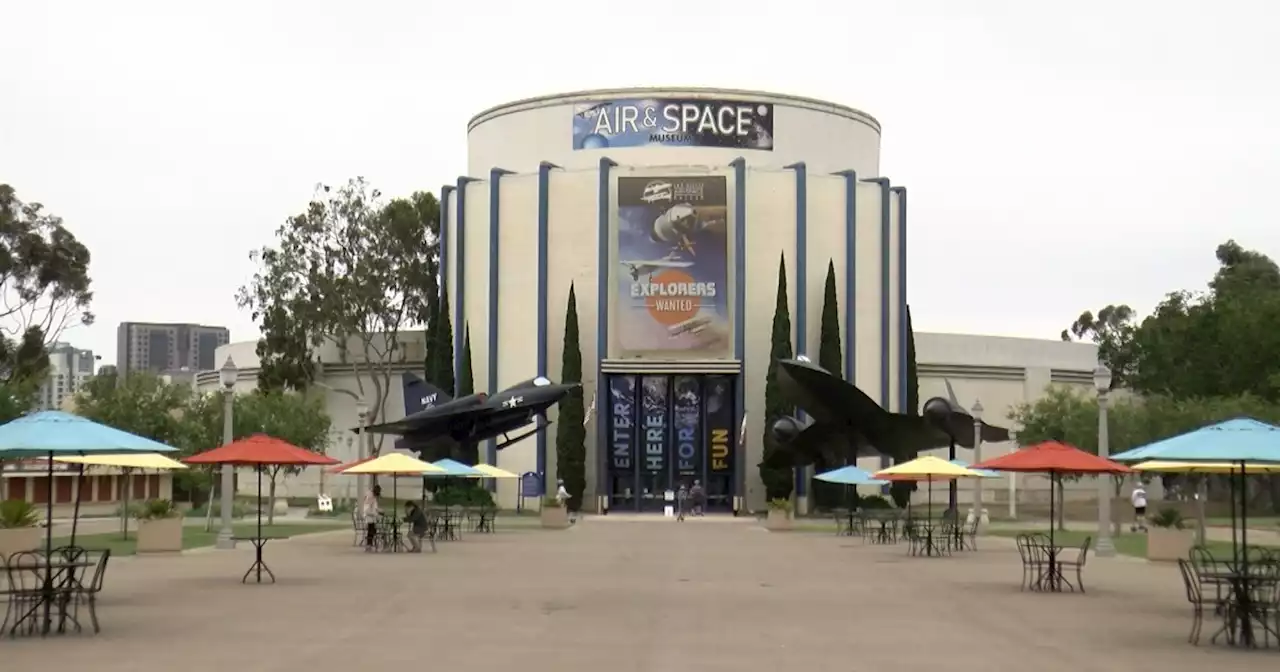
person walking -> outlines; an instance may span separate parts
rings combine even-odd
[[[557,504],[562,507],[567,507],[568,503],[571,498],[570,492],[569,494],[562,479],[558,479],[557,484],[558,488],[555,497]],[[573,511],[568,511],[570,524],[576,522]]]
[[[687,504],[689,497],[689,492],[684,483],[681,483],[676,494],[676,505],[677,521],[680,522],[684,521]]]
[[[379,499],[381,492],[380,486],[375,484],[366,493],[361,504],[361,513],[366,526],[365,551],[372,552],[376,549],[377,523],[381,514],[380,510]]]
[[[1147,531],[1145,517],[1147,506],[1147,494],[1143,483],[1140,479],[1136,484],[1131,494],[1131,502],[1134,512],[1134,522],[1131,528],[1131,532]]]
[[[416,553],[421,553],[422,549],[422,540],[427,532],[428,522],[426,516],[418,505],[412,501],[408,501],[405,506],[406,508],[406,521],[411,527],[411,531],[409,537],[410,551]]]
[[[695,480],[689,494],[692,505],[693,516],[700,517],[704,515],[706,499],[706,492],[699,480]]]

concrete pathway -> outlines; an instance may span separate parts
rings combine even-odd
[[[519,669],[534,672],[607,672],[827,670],[873,669],[1074,672],[1136,670],[1231,672],[1272,668],[1280,656],[1185,643],[1190,617],[1176,568],[1131,560],[1091,560],[1086,573],[1089,594],[1047,595],[1019,592],[1020,564],[1010,542],[991,539],[980,552],[935,559],[908,558],[902,546],[883,547],[821,533],[769,533],[754,523],[714,519],[588,519],[565,531],[513,530],[443,544],[436,555],[369,555],[351,547],[347,531],[306,536],[267,546],[267,561],[281,579],[278,585],[240,585],[239,579],[253,557],[248,549],[113,560],[99,610],[103,634],[40,639],[0,639],[0,656],[6,670],[91,669],[100,672],[155,670],[266,672],[316,672],[424,668],[463,672]]]

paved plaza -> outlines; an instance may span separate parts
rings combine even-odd
[[[0,641],[0,662],[6,670],[73,669],[115,672],[158,670],[263,672],[397,669],[651,672],[672,670],[727,671],[906,669],[911,670],[1162,670],[1254,670],[1275,668],[1277,652],[1243,652],[1184,642],[1190,619],[1176,568],[1127,559],[1092,560],[1086,574],[1087,595],[1048,595],[1019,592],[1020,565],[1011,540],[983,539],[983,550],[940,559],[908,558],[903,547],[876,547],[851,539],[810,532],[770,533],[752,522],[729,519],[671,520],[588,519],[571,530],[510,529],[441,545],[437,555],[372,555],[352,548],[350,532],[318,534],[269,545],[267,559],[280,578],[279,585],[240,585],[239,578],[252,559],[250,550],[190,552],[180,557],[113,558],[100,608],[103,634]]]

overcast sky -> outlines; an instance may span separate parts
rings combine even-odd
[[[1080,311],[1126,301],[1145,314],[1170,289],[1202,287],[1215,267],[1213,248],[1227,238],[1280,257],[1280,41],[1274,40],[1280,2],[1120,0],[1061,3],[987,0],[716,2],[653,0],[637,3],[566,0],[476,2],[217,1],[4,2],[0,68],[0,179],[60,215],[92,251],[97,325],[68,331],[65,338],[114,360],[116,325],[122,321],[186,321],[229,326],[234,341],[257,337],[253,324],[235,305],[233,293],[252,273],[248,250],[269,242],[280,221],[304,207],[316,183],[363,175],[389,195],[439,187],[465,170],[465,123],[475,112],[510,99],[585,88],[669,84],[761,89],[828,99],[866,110],[883,123],[882,173],[911,189],[910,293],[916,329],[1054,338]]]

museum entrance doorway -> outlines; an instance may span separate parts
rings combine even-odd
[[[610,511],[662,512],[665,503],[665,492],[676,490],[682,484],[691,488],[697,483],[703,486],[707,496],[706,512],[731,512],[734,498],[734,462],[737,457],[735,393],[736,375],[606,374],[609,392],[607,410],[607,441],[600,456],[606,464]]]

